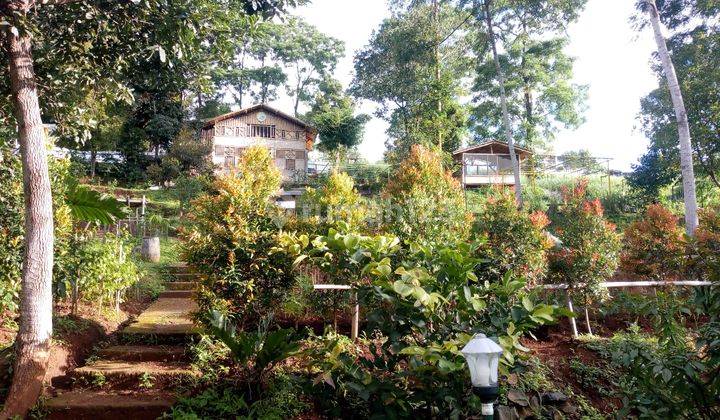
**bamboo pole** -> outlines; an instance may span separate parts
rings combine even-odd
[[[579,335],[578,336],[578,331],[576,321],[574,316],[569,317],[569,318],[573,335],[573,337],[577,339]],[[566,289],[566,294],[568,309],[572,312],[574,313],[574,310],[572,301],[570,293]]]

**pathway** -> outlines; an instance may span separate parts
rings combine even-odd
[[[198,308],[192,298],[195,276],[183,265],[171,266],[172,280],[166,283],[166,290],[136,320],[122,331],[121,338],[122,344],[100,350],[95,359],[89,359],[86,365],[73,371],[74,385],[68,389],[58,390],[58,394],[44,403],[50,419],[86,419],[99,420],[124,418],[129,419],[156,419],[173,404],[175,398],[173,388],[179,384],[187,382],[200,374],[191,368],[187,354],[187,339],[197,332],[189,314]]]

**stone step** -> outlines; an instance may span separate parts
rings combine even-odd
[[[169,280],[174,281],[195,281],[199,278],[198,274],[192,273],[173,273],[169,274]]]
[[[182,282],[178,281],[176,282],[167,282],[166,281],[165,286],[167,290],[194,290],[197,283],[193,282]]]
[[[194,290],[166,290],[160,293],[159,298],[168,298],[172,299],[185,298],[192,298],[194,294]]]
[[[194,273],[194,269],[186,264],[182,263],[184,264],[172,264],[166,267],[166,272],[170,273],[171,274],[192,274]]]
[[[199,372],[194,371],[187,363],[147,361],[146,362],[113,360],[97,360],[77,369],[72,372],[72,376],[77,379],[76,384],[83,386],[105,387],[130,389],[138,386],[145,381],[147,385],[160,390],[168,385],[175,385],[184,383],[198,376]]]
[[[172,362],[185,361],[187,358],[185,347],[179,346],[172,346],[158,345],[154,346],[138,345],[120,345],[109,347],[102,349],[97,353],[99,357],[106,360],[127,361],[155,361]]]
[[[194,300],[187,298],[171,298],[161,297],[147,308],[144,312],[140,314],[136,321],[124,329],[123,333],[127,335],[141,335],[141,337],[136,337],[133,342],[139,343],[148,338],[142,336],[151,335],[190,335],[197,334],[200,330],[195,326],[190,314],[198,309],[197,305]]]
[[[84,391],[71,391],[60,394],[46,401],[43,406],[47,412],[47,420],[115,420],[119,418],[138,420],[145,420],[156,419],[171,407],[174,401],[173,395],[166,393],[155,392],[139,393],[109,393],[97,392],[82,390]]]

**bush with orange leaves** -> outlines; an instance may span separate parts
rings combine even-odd
[[[518,208],[513,192],[508,189],[499,189],[482,203],[480,211],[475,215],[476,219],[473,228],[473,236],[484,239],[479,249],[480,256],[486,261],[478,272],[479,276],[484,280],[498,280],[509,271],[518,276],[524,277],[531,285],[541,282],[547,273],[547,251],[551,248],[552,244],[544,230],[550,222],[546,214],[540,211],[529,213]]]
[[[386,202],[386,218],[385,229],[402,239],[422,243],[432,243],[448,246],[462,242],[467,238],[472,217],[466,210],[462,188],[457,180],[443,166],[442,159],[439,154],[420,145],[414,145],[409,155],[394,173],[382,192],[382,197]]]
[[[611,277],[618,267],[621,247],[620,236],[616,231],[616,226],[604,219],[602,206],[598,199],[590,200],[587,191],[587,179],[580,179],[572,189],[564,188],[562,202],[559,208],[560,218],[555,233],[562,242],[562,246],[554,247],[550,254],[550,276],[554,282],[568,284],[572,293],[582,298],[585,304],[607,297],[607,290],[600,287],[600,283]]]
[[[720,207],[704,208],[700,213],[700,223],[695,235],[693,255],[691,259],[691,267],[692,271],[700,279],[720,284]]]
[[[687,244],[683,231],[678,222],[678,218],[671,211],[660,204],[651,204],[647,208],[642,219],[636,221],[626,228],[624,235],[624,244],[621,259],[621,268],[625,273],[638,279],[651,279],[655,280],[668,279],[676,279],[682,275]]]

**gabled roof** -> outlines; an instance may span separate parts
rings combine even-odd
[[[224,114],[204,121],[203,128],[208,128],[213,126],[218,122],[257,111],[262,110],[266,112],[271,113],[288,120],[296,124],[301,126],[311,132],[316,133],[317,131],[313,126],[297,118],[282,112],[265,104],[258,104],[250,107]]]
[[[470,145],[466,147],[458,149],[453,152],[453,156],[468,152],[495,144],[501,146],[509,148],[509,145],[505,142],[500,141],[496,140],[488,140],[478,144]],[[529,154],[534,154],[531,150],[518,146],[514,146],[514,149],[519,152]]]

